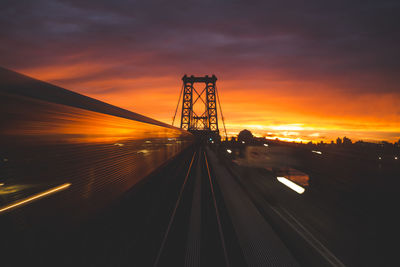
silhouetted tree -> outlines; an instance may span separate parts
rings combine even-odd
[[[244,141],[245,142],[249,142],[253,140],[253,135],[249,130],[245,129],[241,131],[238,136],[238,141],[240,142]]]
[[[337,146],[338,145],[341,145],[342,144],[342,140],[339,136],[336,141]]]
[[[351,139],[350,139],[345,136],[344,138],[343,136],[343,145],[351,145],[352,143]]]

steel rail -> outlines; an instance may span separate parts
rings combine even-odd
[[[218,226],[219,233],[223,250],[224,254],[224,258],[226,263],[226,266],[229,267],[230,266],[228,258],[227,251],[225,243],[225,240],[223,232],[221,223],[220,216],[217,205],[216,201],[215,194],[211,177],[208,163],[207,158],[205,153],[204,151],[204,155],[207,169],[209,182],[213,200],[214,207],[215,209]]]
[[[194,153],[189,166],[186,176],[183,183],[177,200],[173,211],[167,228],[159,250],[155,261],[153,266],[155,267],[158,266],[161,255],[164,249],[165,244],[167,240],[169,233],[170,230],[176,214],[177,209],[180,203],[184,189],[188,179],[191,169],[197,151]]]

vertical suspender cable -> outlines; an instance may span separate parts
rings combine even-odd
[[[225,137],[227,140],[227,134],[226,130],[224,117],[222,111],[222,107],[221,107],[218,91],[216,86],[216,91],[218,103],[218,107],[219,106],[222,119],[224,128]]]
[[[176,116],[179,105],[183,91],[184,87],[184,85],[182,85],[181,91],[179,97],[175,112],[174,116],[173,117],[172,126],[174,126],[174,123]]]

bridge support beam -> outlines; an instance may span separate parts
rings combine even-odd
[[[187,130],[193,133],[197,133],[203,135],[219,135],[217,108],[216,85],[217,79],[215,75],[209,76],[208,75],[201,77],[189,76],[185,75],[182,79],[183,83],[183,98],[182,103],[181,126],[182,129]],[[203,112],[198,114],[194,110],[195,104],[204,106]],[[206,85],[201,91],[196,89],[194,86],[195,83],[202,83]]]

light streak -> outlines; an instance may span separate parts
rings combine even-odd
[[[145,154],[145,155],[149,153],[150,153],[150,151],[146,149],[142,149],[144,150],[140,150],[136,153],[139,154]]]
[[[266,147],[268,147],[268,144],[262,144]]]
[[[232,152],[230,149],[227,149],[228,154],[229,153],[233,153]]]
[[[277,177],[277,180],[285,185],[296,192],[300,194],[304,193],[305,189],[302,187],[296,184],[284,177]]]
[[[312,150],[312,152],[318,154],[323,154],[321,153],[323,152],[319,151]]]
[[[71,184],[70,183],[66,183],[48,190],[41,193],[36,194],[21,200],[5,206],[1,207],[0,208],[0,213],[4,212],[6,211],[20,206],[33,201],[47,196],[68,188]]]

